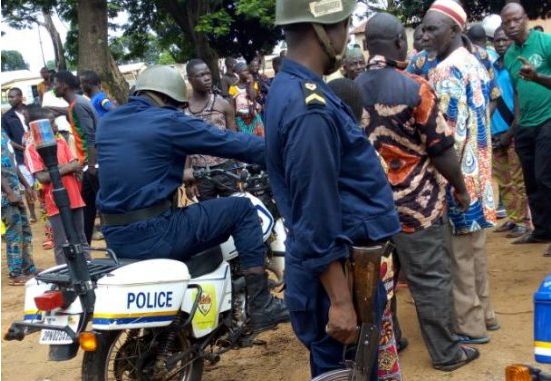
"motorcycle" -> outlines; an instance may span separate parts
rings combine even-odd
[[[251,201],[257,212],[261,222],[263,237],[267,251],[266,268],[270,276],[270,287],[277,291],[282,291],[284,284],[283,277],[285,265],[285,243],[287,232],[282,218],[279,213],[274,201],[267,173],[256,166],[250,165],[241,165],[227,169],[211,168],[196,170],[193,174],[196,179],[204,179],[212,182],[221,187],[233,192],[229,197],[246,197]],[[233,238],[231,238],[220,246],[225,258],[232,259],[237,255]],[[228,177],[233,185],[216,180],[216,175]]]
[[[63,247],[68,264],[53,267],[40,273],[25,284],[25,309],[23,321],[14,321],[5,336],[6,340],[22,340],[29,334],[40,332],[39,344],[49,345],[49,359],[56,361],[64,361],[75,357],[80,347],[84,352],[82,364],[82,380],[87,381],[147,381],[199,381],[202,377],[204,361],[215,364],[226,351],[263,343],[247,327],[246,291],[245,279],[239,267],[236,251],[232,241],[206,250],[183,262],[169,259],[154,259],[138,261],[118,258],[115,252],[105,248],[106,258],[86,261],[70,220],[68,199],[58,171],[55,141],[46,141],[52,132],[45,131],[44,143],[37,143],[38,151],[44,159],[54,185],[54,198],[60,210],[69,242]],[[269,211],[257,197],[243,191],[233,196],[250,198],[257,208],[266,240],[275,233],[279,235],[278,225]],[[264,174],[251,175],[242,170],[239,177],[243,190],[262,181]],[[268,242],[272,253],[279,253],[285,232],[281,224],[282,237]],[[272,255],[274,273],[283,275],[283,263]]]

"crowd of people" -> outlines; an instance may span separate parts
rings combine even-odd
[[[381,251],[383,290],[377,293],[376,320],[382,329],[375,380],[402,380],[398,353],[409,344],[400,329],[395,290],[397,282],[406,282],[413,298],[423,338],[435,370],[452,371],[480,357],[475,345],[490,342],[489,332],[501,329],[491,303],[485,246],[488,228],[518,244],[551,243],[551,35],[528,27],[528,18],[520,3],[507,3],[499,15],[489,16],[490,22],[468,24],[468,16],[458,0],[435,0],[413,33],[413,51],[409,51],[405,26],[391,14],[378,13],[368,19],[365,31],[367,53],[358,46],[347,48],[348,25],[356,1],[343,0],[319,10],[305,1],[277,0],[276,23],[284,29],[288,54],[273,58],[274,79],[260,73],[261,57],[248,62],[228,56],[224,75],[217,81],[204,61],[192,58],[185,67],[192,93],[187,95],[187,84],[176,69],[157,65],[141,73],[128,103],[119,106],[102,91],[99,76],[91,70],[80,73],[41,71],[44,81],[39,86],[39,105],[24,105],[21,90],[12,87],[8,95],[12,108],[2,116],[2,219],[6,226],[7,260],[11,285],[21,285],[38,271],[32,261],[30,223],[37,220],[34,203],[37,188],[41,211],[48,219],[45,244],[53,240],[56,264],[64,263],[62,246],[66,239],[53,198],[49,175],[28,134],[30,122],[48,118],[58,136],[58,160],[81,244],[90,245],[98,209],[107,243],[119,256],[143,259],[163,256],[182,260],[233,235],[246,278],[252,324],[257,331],[290,320],[297,336],[310,352],[312,376],[342,367],[343,349],[357,338],[358,320],[343,264],[349,256],[351,245]],[[193,179],[193,169],[233,167],[236,159],[267,166],[275,199],[289,233],[287,242],[285,302],[268,294],[262,240],[254,209],[246,198],[226,198],[231,192],[225,176],[214,182]],[[174,210],[172,196],[181,183],[201,203]],[[496,227],[500,203],[506,211],[504,222]],[[551,257],[551,245],[546,245],[543,254]]]

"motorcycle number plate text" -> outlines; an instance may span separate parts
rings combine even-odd
[[[47,345],[57,345],[70,344],[74,342],[64,331],[44,329],[41,332],[39,343]],[[57,315],[53,316],[45,316],[44,324],[56,326],[68,326],[74,331],[76,331],[80,320],[80,316],[76,315]]]

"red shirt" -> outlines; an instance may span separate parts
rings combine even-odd
[[[74,173],[62,176],[62,181],[67,191],[70,203],[71,209],[76,209],[86,206],[80,194],[81,184]],[[41,171],[46,170],[44,163],[37,151],[34,143],[30,143],[26,148],[25,162],[33,174]],[[57,155],[59,165],[66,164],[76,160],[69,147],[63,138],[57,137]],[[51,183],[41,184],[43,188],[45,200],[46,212],[48,216],[53,216],[59,214],[59,210],[55,204],[52,191],[54,186]]]

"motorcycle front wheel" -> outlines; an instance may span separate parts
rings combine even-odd
[[[141,330],[105,331],[97,336],[98,347],[96,351],[84,353],[82,368],[82,381],[147,381],[151,379],[158,379],[152,373],[153,366],[155,359],[155,349],[151,347],[147,331]],[[173,381],[201,381],[204,363],[203,358],[194,359],[190,358],[181,360],[176,366],[183,368],[166,380]],[[182,334],[177,338],[173,352],[183,352],[190,348],[190,341]]]

